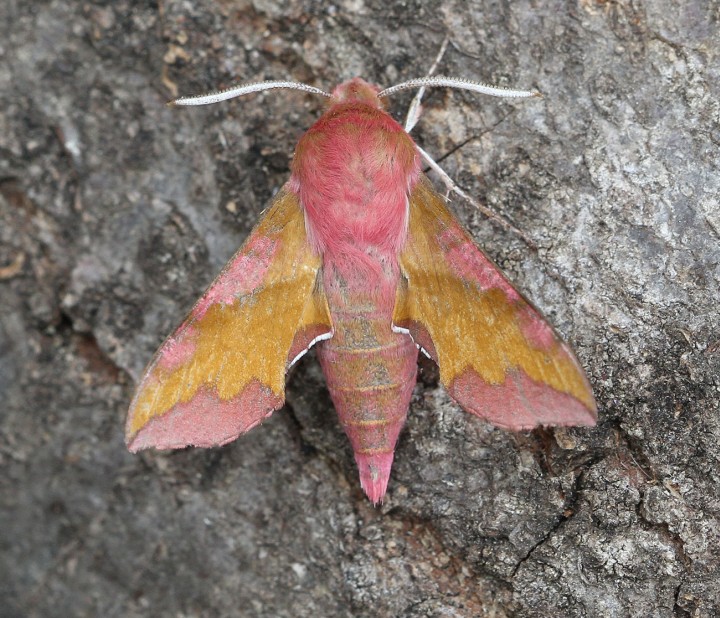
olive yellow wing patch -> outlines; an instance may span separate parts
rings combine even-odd
[[[596,418],[596,405],[587,378],[569,347],[561,341],[550,325],[513,287],[501,272],[477,247],[447,209],[442,199],[423,177],[410,197],[408,240],[399,258],[402,277],[393,318],[395,326],[409,331],[415,341],[439,365],[441,381],[453,398],[466,410],[502,427],[515,430],[529,429],[539,425],[594,425]]]
[[[326,300],[318,279],[321,258],[311,251],[307,241],[302,211],[294,194],[282,191],[243,245],[200,299],[184,322],[162,345],[147,368],[132,402],[127,421],[126,440],[131,451],[152,447],[166,449],[192,445],[205,447],[227,443],[261,422],[284,403],[285,375],[288,368],[314,341],[331,337],[332,326]]]

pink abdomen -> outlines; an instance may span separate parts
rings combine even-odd
[[[339,285],[334,269],[326,263],[325,277],[326,289],[334,330],[333,337],[318,347],[318,354],[331,396],[341,423],[353,447],[363,488],[373,502],[377,503],[385,493],[397,438],[405,422],[417,372],[417,348],[410,337],[392,330],[392,303],[382,295],[382,288],[394,289],[392,282],[381,276],[382,282],[373,281],[373,277],[358,279],[361,285],[357,286],[344,280]]]

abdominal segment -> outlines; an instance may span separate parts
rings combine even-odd
[[[395,289],[396,272],[384,272],[364,273],[362,277],[343,275],[326,261],[324,279],[334,330],[332,338],[318,346],[318,355],[339,420],[352,444],[363,488],[373,502],[380,502],[385,492],[398,436],[405,422],[417,371],[417,348],[410,337],[392,330],[393,301],[388,299],[389,288]]]

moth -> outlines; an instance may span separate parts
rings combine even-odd
[[[299,140],[291,166],[291,175],[247,239],[176,330],[159,348],[140,381],[127,418],[126,439],[129,450],[219,446],[235,440],[283,406],[286,372],[314,345],[339,419],[351,443],[364,492],[377,505],[385,495],[398,436],[406,420],[416,377],[419,350],[438,363],[441,383],[459,406],[499,427],[519,431],[542,425],[594,425],[598,412],[588,380],[570,348],[472,240],[421,171],[421,152],[405,129],[385,111],[384,98],[400,89],[448,86],[504,96],[530,96],[530,92],[508,91],[452,78],[433,77],[410,81],[383,91],[357,77],[342,83],[330,94],[306,85],[289,82],[262,82],[174,102],[180,105],[205,104],[271,88],[293,88],[324,95],[330,100],[325,113]]]

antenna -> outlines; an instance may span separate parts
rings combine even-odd
[[[293,89],[324,96],[330,98],[330,94],[322,90],[305,84],[286,81],[265,81],[255,83],[243,84],[231,87],[227,89],[212,93],[201,95],[179,98],[168,103],[168,105],[175,106],[195,106],[211,104],[254,93],[274,89]]]
[[[441,76],[434,77],[426,77],[410,80],[383,90],[377,94],[379,98],[386,97],[403,90],[418,88],[437,87],[447,87],[466,90],[494,96],[510,98],[535,97],[543,97],[538,91],[530,91],[516,90],[493,86],[464,79]]]

